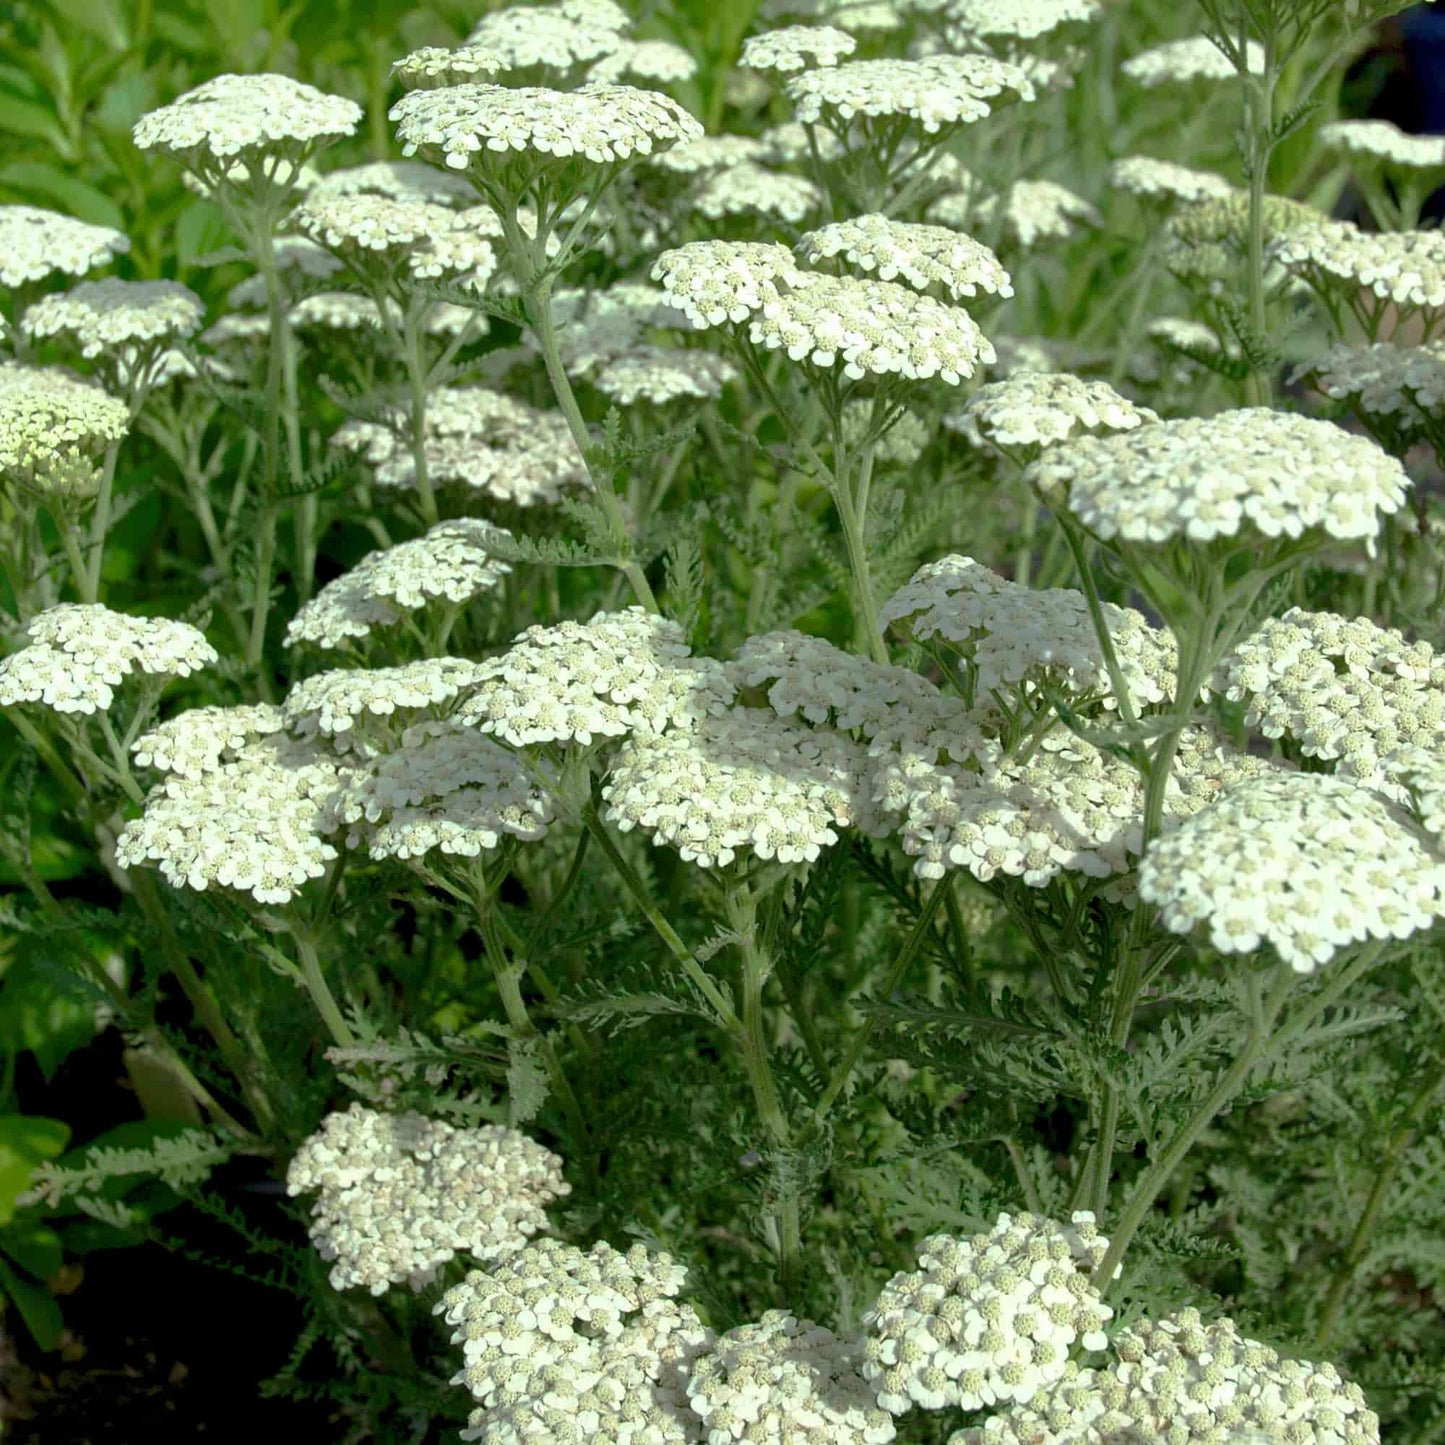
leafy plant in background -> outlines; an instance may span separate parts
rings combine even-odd
[[[66,1147],[68,1122],[0,1113],[0,1283],[43,1349],[61,1329],[46,1283],[68,1253],[229,1233],[228,1259],[301,1304],[304,1328],[268,1391],[334,1403],[351,1438],[520,1440],[1353,1441],[1438,1439],[1445,1419],[1438,1310],[1445,707],[1438,500],[1445,254],[1417,216],[1445,167],[1439,142],[1328,115],[1333,78],[1392,4],[1209,0],[1181,19],[1097,0],[622,9],[606,0],[563,0],[462,15],[446,8],[19,6],[9,19],[0,116],[23,141],[1,171],[0,260],[10,358],[0,364],[0,537],[4,551],[5,1043],[42,1076],[112,1025],[145,1118]],[[1376,230],[1326,213],[1348,177]],[[291,1202],[232,1182],[260,1170]]]

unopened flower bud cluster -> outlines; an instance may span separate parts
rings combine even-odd
[[[1012,1402],[1027,1403],[1040,1389],[1064,1376],[1072,1346],[1101,1351],[1108,1343],[1102,1327],[1113,1314],[1088,1277],[1102,1260],[1109,1244],[1099,1233],[1092,1214],[1079,1211],[1067,1226],[1028,1213],[1000,1215],[992,1230],[963,1239],[942,1235],[931,1236],[919,1246],[919,1269],[894,1275],[863,1319],[866,1328],[863,1373],[877,1391],[879,1404],[898,1416],[917,1406],[932,1410],[955,1406],[971,1410]]]

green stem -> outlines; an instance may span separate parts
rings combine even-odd
[[[936,913],[951,893],[949,880],[945,878],[936,883],[883,981],[878,997],[885,1000],[898,988],[926,940]],[[870,1017],[864,1021],[832,1075],[815,1108],[815,1117],[820,1122],[824,1119],[844,1087],[876,1028],[876,1018]]]
[[[268,303],[269,327],[262,436],[263,472],[259,534],[256,549],[251,623],[245,659],[248,666],[258,670],[262,663],[276,546],[278,484],[281,468],[282,395],[285,366],[286,327],[284,302],[268,216],[259,216],[252,230],[254,259],[265,281]]]
[[[1257,343],[1263,343],[1267,335],[1267,323],[1264,266],[1264,206],[1270,158],[1273,148],[1274,89],[1278,79],[1273,34],[1267,31],[1263,36],[1264,56],[1262,72],[1257,78],[1245,74],[1247,117],[1246,121],[1250,160],[1247,236],[1248,298],[1251,331]],[[1250,405],[1269,406],[1272,399],[1272,379],[1252,369],[1246,383],[1246,395]]]
[[[1258,998],[1258,980],[1250,979],[1253,1003],[1249,1030],[1243,1048],[1191,1116],[1184,1122],[1137,1182],[1116,1224],[1110,1228],[1111,1246],[1092,1277],[1098,1287],[1106,1289],[1136,1232],[1177,1168],[1212,1121],[1236,1097],[1255,1068],[1283,1051],[1379,960],[1384,945],[1372,943],[1348,963],[1332,965],[1335,974],[1276,1035],[1272,1030],[1296,979],[1288,964],[1278,964],[1273,988],[1263,1001]]]
[[[591,439],[561,358],[551,306],[551,279],[547,278],[532,285],[527,297],[527,310],[553,390],[580,454],[585,460],[591,448]],[[640,603],[651,613],[659,612],[656,598],[642,568],[631,555],[632,543],[620,502],[610,476],[597,474],[589,460],[587,464],[592,477],[594,493],[621,554],[618,565]],[[539,230],[537,241],[545,258],[545,237]]]
[[[105,541],[111,524],[115,475],[120,447],[120,442],[114,442],[106,450],[102,465],[88,543],[89,557],[85,573],[76,580],[84,602],[91,603],[98,601]]]
[[[1383,1159],[1376,1170],[1372,1186],[1359,1219],[1336,1269],[1315,1336],[1316,1345],[1322,1351],[1327,1346],[1342,1307],[1347,1298],[1390,1190],[1409,1150],[1416,1140],[1422,1122],[1433,1109],[1445,1078],[1445,1057],[1425,1073],[1400,1127],[1391,1139]]]
[[[303,983],[335,1043],[345,1048],[354,1047],[355,1037],[346,1021],[325,979],[314,942],[305,932],[296,930],[293,934]]]
[[[406,305],[402,320],[404,358],[410,391],[411,409],[410,424],[413,464],[422,520],[427,528],[434,526],[440,517],[429,473],[425,444],[426,406],[428,373],[423,354],[421,328],[414,306]]]

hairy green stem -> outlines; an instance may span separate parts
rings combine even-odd
[[[1253,1005],[1246,1040],[1238,1055],[1137,1181],[1117,1222],[1110,1227],[1111,1246],[1092,1277],[1099,1288],[1106,1289],[1139,1227],[1180,1164],[1216,1116],[1226,1108],[1246,1084],[1252,1071],[1281,1053],[1378,962],[1384,946],[1371,943],[1349,962],[1332,964],[1333,976],[1276,1034],[1273,1027],[1297,978],[1287,964],[1279,963],[1269,995],[1260,999],[1257,979],[1251,979]]]
[[[83,601],[91,604],[98,601],[105,542],[111,525],[115,476],[121,442],[115,442],[106,448],[101,469],[97,494],[88,539],[89,556],[84,573],[77,580]]]
[[[946,877],[936,883],[884,979],[878,996],[885,1000],[898,988],[926,940],[938,909],[951,894],[949,881]],[[834,1071],[815,1108],[815,1116],[821,1123],[845,1086],[876,1027],[876,1018],[869,1017],[860,1027]]]
[[[348,1049],[355,1045],[355,1037],[325,979],[314,942],[304,931],[298,930],[293,933],[302,982],[335,1043]]]
[[[1424,1120],[1435,1108],[1445,1077],[1445,1057],[1425,1072],[1399,1129],[1395,1132],[1374,1175],[1373,1183],[1355,1228],[1336,1268],[1315,1335],[1315,1344],[1322,1351],[1327,1347],[1341,1310],[1348,1296],[1389,1193]]]

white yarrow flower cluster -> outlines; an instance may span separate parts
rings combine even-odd
[[[866,134],[873,121],[891,122],[903,117],[916,121],[928,136],[985,119],[1002,105],[1035,100],[1033,81],[1018,66],[985,55],[931,55],[917,60],[886,59],[857,61],[806,71],[789,79],[786,88],[798,119],[806,124],[822,123],[841,138],[853,130]]]
[[[949,1445],[1119,1445],[1125,1441],[1162,1440],[1174,1445],[1213,1445],[1222,1441],[1246,1440],[1295,1445],[1380,1445],[1379,1421],[1358,1385],[1344,1380],[1334,1365],[1282,1359],[1273,1348],[1244,1337],[1228,1318],[1205,1324],[1198,1310],[1189,1307],[1160,1321],[1144,1319],[1120,1332],[1111,1344],[1117,1359],[1105,1370],[1073,1367],[1026,1406],[1017,1406],[952,1436]]]
[[[130,238],[112,228],[89,224],[47,209],[25,205],[0,205],[0,287],[21,288],[56,274],[82,276],[130,249]]]
[[[399,709],[408,715],[436,709],[450,702],[484,675],[481,664],[453,656],[415,660],[392,667],[335,669],[310,676],[292,687],[281,705],[288,725],[299,738],[328,737],[339,751],[370,751],[374,719],[390,720]]]
[[[1352,781],[1313,773],[1275,773],[1239,782],[1212,804],[1151,844],[1138,869],[1140,898],[1158,907],[1164,928],[1182,935],[1202,926],[1214,948],[1223,953],[1248,953],[1268,944],[1298,973],[1311,973],[1343,948],[1372,939],[1402,939],[1445,916],[1445,866],[1388,802]]]
[[[155,864],[172,887],[203,891],[216,886],[252,895],[258,903],[284,904],[311,880],[322,877],[338,852],[326,837],[336,827],[332,807],[342,775],[335,757],[311,743],[277,733],[246,744],[217,767],[195,776],[171,775],[149,793],[142,816],[127,823],[116,842],[116,861],[123,869]]]
[[[326,585],[299,610],[286,629],[285,644],[308,642],[332,648],[369,635],[374,628],[392,626],[408,614],[441,600],[460,607],[499,584],[511,567],[491,554],[490,545],[511,535],[480,520],[464,518],[439,523],[423,536],[368,554],[353,569]]]
[[[689,204],[702,215],[714,220],[732,216],[757,215],[774,224],[798,225],[821,208],[824,200],[823,192],[806,178],[774,170],[751,161],[708,171],[689,195]]]
[[[797,25],[764,32],[744,40],[738,63],[743,68],[787,74],[812,68],[834,66],[857,50],[857,40],[846,32],[830,25],[809,26]]]
[[[994,445],[1007,452],[1027,454],[1078,434],[1128,431],[1160,419],[1150,408],[1136,405],[1102,380],[1081,378],[1068,372],[1023,372],[981,386],[959,412],[943,418],[945,426],[964,435],[975,446]]]
[[[1066,507],[1102,538],[1157,544],[1182,536],[1198,543],[1233,537],[1249,529],[1270,538],[1297,538],[1316,529],[1339,539],[1373,539],[1384,516],[1400,509],[1409,481],[1402,465],[1367,437],[1353,435],[1326,421],[1260,408],[1242,408],[1207,417],[1170,420],[1111,435],[1079,437],[1046,450],[1029,468],[1029,477],[1046,500]]]
[[[32,340],[61,337],[88,359],[125,353],[154,354],[155,350],[194,336],[204,320],[204,303],[187,287],[174,281],[130,281],[109,278],[80,284],[69,291],[44,297],[26,310],[21,327]]]
[[[1048,180],[1018,180],[1001,199],[985,198],[979,202],[978,215],[982,221],[991,221],[1001,208],[1002,227],[1006,236],[1026,251],[1043,241],[1068,239],[1075,234],[1076,222],[1096,227],[1102,224],[1102,217],[1092,204],[1062,184]]]
[[[419,162],[403,160],[372,162],[326,172],[317,178],[308,189],[306,196],[308,202],[344,196],[373,195],[397,201],[418,201],[465,207],[476,206],[476,193],[463,176]]]
[[[206,706],[191,708],[145,732],[134,743],[131,750],[137,765],[190,780],[217,770],[223,763],[232,762],[251,741],[282,731],[285,719],[280,709],[269,704],[229,706]]]
[[[429,396],[423,441],[429,480],[432,486],[459,486],[485,495],[498,502],[521,507],[551,505],[568,491],[587,485],[587,468],[561,412],[539,410],[512,396],[482,387],[460,387],[440,391]],[[410,490],[417,487],[415,457],[406,433],[407,414],[398,408],[389,413],[387,423],[354,419],[343,424],[330,439],[332,445],[358,452],[372,468],[377,486]]]
[[[687,1388],[689,1403],[704,1425],[706,1445],[732,1445],[736,1440],[784,1445],[887,1445],[897,1434],[891,1415],[877,1406],[873,1392],[858,1373],[861,1352],[857,1343],[840,1340],[829,1330],[780,1310],[769,1310],[759,1321],[728,1330],[697,1361]]]
[[[1365,232],[1349,222],[1323,219],[1316,223],[1291,227],[1273,239],[1268,249],[1272,258],[1323,293],[1341,293],[1353,305],[1355,292],[1366,290],[1379,302],[1406,310],[1436,311],[1445,306],[1445,236],[1437,230],[1390,232]]]
[[[483,206],[462,210],[427,200],[397,199],[372,194],[316,195],[313,191],[294,212],[295,224],[317,242],[330,248],[364,273],[379,267],[415,282],[453,278],[478,289],[484,286],[498,263],[491,239],[500,229],[494,212]]]
[[[1434,840],[1437,848],[1445,847],[1445,751],[1440,750],[1437,733],[1437,747],[1407,746],[1394,750],[1382,762],[1383,771],[1407,796],[1424,829]]]
[[[650,275],[662,285],[667,302],[682,312],[696,329],[748,321],[785,290],[802,283],[807,273],[787,247],[774,243],[710,240],[690,243],[661,253]]]
[[[61,603],[35,616],[26,628],[30,644],[0,661],[0,706],[32,702],[59,712],[89,714],[109,710],[120,682],[135,673],[161,679],[183,677],[218,661],[218,655],[198,629],[182,621],[125,615],[98,604]]]
[[[1003,578],[972,558],[951,554],[922,568],[882,606],[880,625],[902,623],[915,642],[944,639],[969,662],[981,697],[997,689],[1033,691],[1047,686],[1061,687],[1078,697],[1096,695],[1108,709],[1118,707],[1083,593],[1069,588],[1033,589]],[[1135,708],[1167,702],[1173,698],[1177,649],[1170,634],[1155,628],[1137,611],[1105,602],[1102,607],[1123,680]]]
[[[1208,36],[1196,35],[1158,45],[1135,55],[1121,65],[1121,74],[1147,89],[1169,84],[1186,84],[1198,81],[1224,81],[1237,77],[1235,66],[1219,47]],[[1250,74],[1262,74],[1264,66],[1263,47],[1251,39],[1247,45],[1246,62]]]
[[[823,849],[837,842],[842,828],[868,824],[866,753],[844,735],[794,724],[763,709],[735,708],[659,734],[636,733],[619,747],[603,790],[607,816],[623,833],[639,827],[657,843],[676,848],[684,860],[706,868],[727,866],[744,847],[763,858],[789,863],[816,861]]]
[[[1067,25],[1090,23],[1103,11],[1103,0],[963,0],[962,0],[949,0],[945,10],[951,33],[991,41],[1027,42],[1038,41]]]
[[[615,84],[628,79],[663,84],[676,84],[692,78],[698,71],[698,61],[690,52],[671,41],[652,39],[648,40],[622,40],[615,50],[596,61],[587,72],[588,82]]]
[[[316,147],[352,135],[364,114],[356,103],[279,74],[221,74],[184,93],[174,101],[140,117],[133,130],[134,143],[141,150],[157,149],[185,161],[192,170],[199,172],[227,174],[227,162],[257,163],[264,157],[285,158],[292,163],[286,174],[296,179],[296,158]]]
[[[868,214],[849,221],[831,223],[802,235],[795,249],[812,265],[835,258],[885,281],[898,281],[922,292],[936,289],[957,301],[982,293],[1005,297],[1014,295],[1010,276],[989,248],[966,234],[940,226],[895,221],[880,214]]]
[[[726,384],[737,377],[737,368],[727,360],[704,351],[674,347],[639,346],[610,358],[597,367],[591,378],[593,387],[619,405],[630,406],[640,401],[659,406],[678,400],[708,400],[717,398]]]
[[[571,1191],[561,1174],[562,1160],[523,1134],[500,1126],[460,1129],[414,1112],[383,1115],[354,1102],[347,1111],[326,1115],[319,1130],[303,1142],[286,1171],[289,1195],[318,1193],[309,1228],[313,1244],[323,1260],[334,1261],[329,1280],[336,1290],[363,1286],[376,1296],[403,1280],[418,1291],[460,1252],[484,1261],[504,1260],[517,1254],[547,1225],[546,1206]]]
[[[1111,164],[1107,175],[1110,186],[1142,198],[1174,200],[1190,203],[1212,198],[1232,195],[1234,189],[1227,180],[1217,174],[1146,156],[1136,155],[1118,159]]]
[[[992,346],[968,313],[892,282],[803,273],[788,291],[777,291],[750,317],[749,339],[753,345],[786,352],[791,359],[822,368],[839,368],[849,379],[892,375],[911,380],[939,379],[954,386],[996,357]]]
[[[954,1406],[969,1410],[1031,1399],[1040,1389],[1064,1375],[1071,1345],[1099,1351],[1108,1343],[1102,1328],[1112,1314],[1087,1274],[1101,1262],[1108,1247],[1089,1212],[1076,1212],[1068,1226],[1028,1213],[1000,1214],[992,1230],[963,1239],[942,1235],[929,1236],[919,1247],[919,1270],[894,1275],[863,1319],[866,1329],[863,1374],[874,1386],[881,1406],[899,1416],[918,1404],[929,1411]]]
[[[575,159],[606,166],[702,137],[703,127],[675,101],[660,93],[614,85],[590,84],[571,92],[477,84],[409,92],[390,111],[406,156],[423,153],[456,170],[471,169],[481,176],[504,174],[508,155],[525,153],[534,169]]]
[[[657,733],[724,708],[731,695],[720,664],[709,658],[693,657],[680,625],[635,607],[616,613],[599,613],[586,623],[568,621],[549,627],[535,625],[521,633],[506,653],[478,664],[474,687],[457,713],[458,720],[517,746],[575,742],[587,747],[597,739],[621,737],[632,732]]]
[[[616,1445],[696,1445],[704,1437],[685,1396],[693,1363],[715,1339],[690,1306],[675,1300],[686,1280],[686,1269],[664,1253],[651,1254],[639,1244],[622,1254],[604,1242],[584,1251],[545,1237],[485,1273],[475,1271],[445,1294],[438,1310],[454,1328],[453,1343],[462,1347],[465,1364],[453,1383],[464,1384],[478,1405],[464,1438],[499,1445],[522,1440],[580,1442],[600,1439]]]
[[[483,15],[467,38],[467,48],[483,49],[497,56],[508,70],[548,69],[562,72],[615,52],[624,42],[623,33],[630,22],[626,14],[614,5],[569,3],[510,6]]]
[[[676,146],[650,158],[649,169],[679,176],[693,176],[749,162],[767,160],[767,148],[760,138],[730,134],[704,134]]]
[[[1303,756],[1339,762],[1341,771],[1377,787],[1381,781],[1381,760],[1404,746],[1438,747],[1445,736],[1445,662],[1423,641],[1408,642],[1398,630],[1381,628],[1368,619],[1295,609],[1265,623],[1221,662],[1209,686],[1230,700],[1247,702],[1245,722],[1270,738],[1290,738]]]
[[[97,483],[96,465],[107,447],[125,438],[130,426],[130,410],[123,401],[59,368],[38,368],[0,361],[0,485],[9,484],[50,496],[84,498],[94,494]]]
[[[1317,142],[1324,149],[1344,154],[1368,163],[1394,169],[1428,171],[1445,169],[1445,137],[1437,135],[1419,135],[1406,133],[1389,121],[1380,119],[1346,119],[1329,123],[1318,129]]]
[[[532,842],[544,836],[552,816],[552,805],[513,753],[472,728],[446,719],[434,719],[405,728],[397,745],[352,777],[336,805],[337,816],[352,827],[346,840],[351,848],[365,845],[372,859],[415,859],[435,850],[447,855],[470,857],[498,848],[506,837]]]

